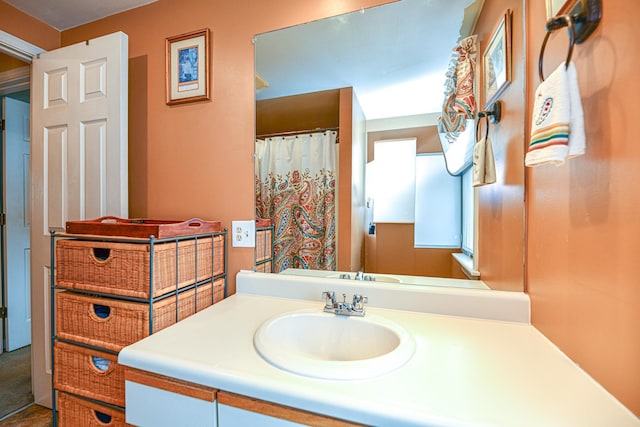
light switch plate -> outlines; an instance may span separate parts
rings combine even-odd
[[[250,220],[248,221],[232,221],[232,247],[255,247],[255,220]]]

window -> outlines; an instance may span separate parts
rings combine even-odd
[[[367,164],[366,175],[366,191],[368,212],[367,223],[414,223],[414,248],[461,248],[463,252],[469,256],[473,256],[474,246],[475,198],[472,183],[472,169],[468,168],[464,174],[457,176],[450,175],[447,171],[443,153],[416,154],[416,138],[402,140],[392,140],[376,141],[374,145],[374,161]]]
[[[446,170],[444,158],[442,153],[418,154],[415,159],[416,167],[415,220],[414,233],[414,246],[426,248],[459,248],[461,244],[461,218],[462,214],[461,191],[461,178],[457,176],[451,176]]]
[[[416,138],[408,139],[375,141],[374,146],[374,161],[367,172],[371,174],[368,181],[367,197],[373,198],[375,202],[373,214],[373,221],[377,223],[414,223],[415,203],[415,170]]]

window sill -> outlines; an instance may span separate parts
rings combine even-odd
[[[474,263],[472,258],[463,253],[453,253],[452,255],[454,259],[461,267],[464,274],[471,280],[480,280],[480,272],[474,269]]]

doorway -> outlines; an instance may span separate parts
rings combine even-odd
[[[0,419],[9,414],[32,403],[33,397],[31,386],[31,321],[30,298],[30,249],[29,200],[30,112],[29,103],[30,91],[26,90],[0,96],[0,107],[2,118],[0,139],[2,143],[0,167],[2,183],[0,202],[2,226],[0,233],[0,247],[2,254],[0,265],[2,289],[2,340],[0,348]]]
[[[30,56],[12,51],[23,47],[20,41],[0,32],[0,102],[3,118],[9,112],[10,136],[3,132],[0,138],[3,148],[0,155],[0,167],[2,179],[0,206],[2,210],[0,240],[1,266],[0,283],[0,302],[3,309],[0,324],[0,420],[34,402],[32,387],[31,366],[31,339],[29,241],[30,228],[29,219],[29,196],[30,108]],[[16,117],[16,105],[19,111]]]

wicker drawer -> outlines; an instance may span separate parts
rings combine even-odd
[[[125,413],[116,409],[61,392],[57,396],[58,419],[59,425],[64,426],[103,427],[107,426],[111,427],[128,426],[125,420]]]
[[[71,239],[61,239],[56,242],[56,256],[55,273],[57,286],[132,297],[149,298],[151,283],[150,279],[151,249],[149,243],[125,243],[106,241],[91,241]],[[212,237],[154,244],[153,249],[153,297],[161,296],[171,291],[194,283],[212,277],[212,259],[214,262],[213,275],[223,274],[224,270],[224,236],[216,236],[212,254]]]
[[[56,335],[60,338],[116,351],[149,335],[149,321],[150,307],[148,303],[133,302],[82,294],[70,291],[63,291],[56,294]],[[223,299],[224,295],[224,279],[220,278],[213,283],[215,291],[212,298],[211,283],[181,292],[178,297],[178,320],[181,320]],[[172,295],[152,304],[153,328],[154,333],[176,323],[176,297]]]
[[[259,272],[271,273],[272,271],[272,266],[271,261],[269,261],[264,263],[256,265],[256,271]]]
[[[59,390],[75,394],[119,406],[124,407],[125,402],[124,393],[124,367],[117,363],[117,355],[57,341],[54,346],[54,387]]]
[[[256,232],[256,261],[262,261],[266,259],[271,258],[272,254],[272,229],[264,229]]]

